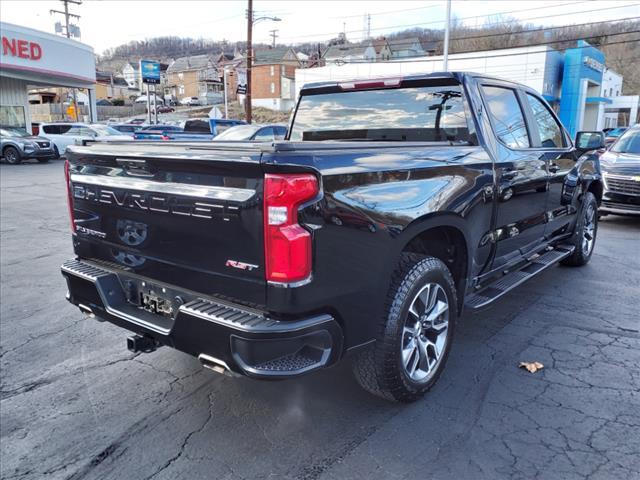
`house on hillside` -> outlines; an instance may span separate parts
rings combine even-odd
[[[418,37],[411,37],[409,38],[398,38],[388,41],[392,56],[393,59],[400,58],[406,58],[422,56],[426,56],[427,54]]]
[[[386,61],[391,59],[392,55],[391,49],[388,42],[385,37],[381,37],[371,41],[371,45],[375,52],[376,61]]]
[[[124,77],[116,75],[112,72],[96,71],[96,82],[95,91],[97,100],[112,100],[117,99],[127,101],[134,99],[139,95],[139,89],[130,87],[128,83]]]
[[[295,96],[295,70],[301,66],[300,62],[294,50],[288,47],[281,47],[255,51],[251,73],[252,91],[252,106],[259,106],[279,111],[288,111],[293,108]]]
[[[217,71],[218,77],[223,84],[223,95],[226,88],[227,94],[227,98],[229,101],[238,99],[237,91],[239,70],[243,72],[244,78],[246,78],[246,61],[244,57],[237,52],[230,53],[226,52],[222,52],[216,59]],[[224,84],[225,75],[224,74],[226,70],[226,84]]]
[[[198,97],[201,103],[209,104],[220,103],[222,100],[223,85],[219,78],[216,62],[214,57],[210,55],[194,55],[192,56],[180,57],[170,64],[166,71],[167,79],[166,83],[163,87],[165,97],[175,101],[179,101],[186,97]]]
[[[140,90],[142,88],[141,84],[141,80],[140,67],[139,62],[129,62],[122,68],[122,76],[125,80],[130,88],[134,88]]]
[[[374,46],[371,44],[363,45],[341,44],[329,46],[325,51],[323,55],[323,59],[327,65],[354,62],[376,62],[376,52]]]

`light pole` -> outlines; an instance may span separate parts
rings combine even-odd
[[[245,97],[245,109],[246,121],[249,125],[252,121],[251,89],[251,75],[253,58],[252,39],[252,30],[254,24],[264,20],[281,21],[281,19],[277,17],[262,16],[254,18],[253,15],[253,0],[248,0],[247,21],[247,67],[246,71],[247,79],[247,87]]]
[[[445,34],[443,50],[443,69],[445,72],[448,71],[449,41],[450,33],[451,2],[451,0],[447,0],[446,13],[446,17]]]

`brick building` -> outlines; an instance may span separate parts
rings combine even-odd
[[[293,49],[284,47],[255,51],[251,77],[252,83],[252,105],[280,111],[288,111],[293,108],[295,99],[295,70],[301,66],[298,58]]]

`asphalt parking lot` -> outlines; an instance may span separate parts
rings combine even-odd
[[[125,332],[109,324],[86,319],[65,300],[66,287],[58,268],[72,253],[61,161],[48,164],[0,165],[1,207],[0,214],[1,272],[0,369],[1,479],[248,479],[287,478],[320,479],[503,479],[640,479],[640,220],[611,216],[602,220],[593,260],[584,269],[554,267],[479,315],[467,315],[459,326],[450,361],[440,381],[423,400],[411,405],[393,405],[367,395],[352,379],[348,363],[293,381],[268,383],[223,377],[202,369],[196,359],[165,347],[151,354],[134,355],[125,350]],[[546,367],[535,375],[518,368],[519,361],[540,361]]]

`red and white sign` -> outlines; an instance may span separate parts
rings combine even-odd
[[[39,43],[22,39],[13,38],[5,36],[2,36],[2,53],[6,56],[8,55],[25,59],[38,60],[42,57],[42,49]]]
[[[21,26],[0,22],[0,68],[4,77],[13,77],[24,80],[36,85],[57,85],[85,87],[95,84],[95,59],[93,50],[90,46],[71,39]]]

